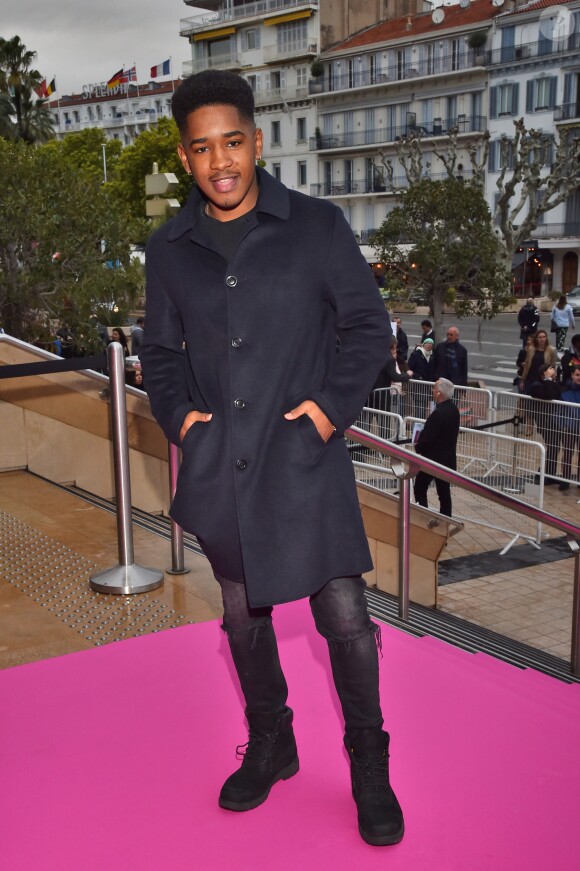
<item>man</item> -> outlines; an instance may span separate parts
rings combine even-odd
[[[560,407],[561,418],[562,454],[562,477],[570,479],[572,475],[572,462],[575,451],[577,454],[576,478],[580,487],[580,366],[574,366],[570,379],[563,389],[561,397],[564,402],[570,403],[570,407]],[[569,489],[569,481],[562,481],[558,488],[563,491]]]
[[[250,736],[242,765],[223,785],[218,803],[228,810],[245,811],[261,805],[276,782],[295,775],[299,766],[287,693],[271,619],[272,605],[309,596],[317,630],[328,640],[332,669],[345,720],[345,737],[361,836],[372,845],[388,845],[402,840],[404,818],[388,778],[388,733],[384,732],[379,698],[376,628],[368,618],[361,575],[372,567],[343,430],[356,419],[388,350],[392,330],[374,279],[340,210],[327,202],[293,192],[255,165],[262,155],[262,131],[255,128],[253,93],[245,81],[233,73],[211,70],[188,77],[176,91],[171,104],[180,133],[179,157],[196,184],[183,210],[153,235],[147,249],[147,329],[141,357],[153,411],[170,440],[183,446],[183,460],[171,514],[180,525],[197,536],[221,587],[224,609],[223,623],[244,697]]]
[[[131,332],[131,349],[132,355],[138,356],[143,343],[144,337],[145,319],[143,316],[139,316],[136,320],[135,325]]]
[[[401,359],[406,360],[409,354],[409,340],[406,333],[401,325],[401,317],[397,317],[394,319],[397,326],[397,331],[396,335],[397,341],[397,353]]]
[[[433,386],[433,398],[436,406],[427,419],[416,445],[416,453],[452,469],[456,469],[456,448],[460,425],[460,413],[452,400],[454,385],[448,380],[440,377]],[[434,477],[420,470],[415,479],[414,492],[416,503],[428,508],[427,490]],[[440,513],[448,516],[452,515],[451,487],[449,483],[435,477],[435,483],[440,505]]]
[[[575,334],[571,340],[570,348],[563,354],[561,361],[561,380],[562,384],[566,384],[571,379],[573,368],[580,365],[580,334]]]
[[[539,311],[535,305],[533,297],[529,297],[525,305],[521,307],[518,313],[518,323],[520,327],[520,338],[522,341],[522,347],[526,347],[528,337],[536,333],[540,320],[540,315]]]
[[[435,335],[433,330],[431,321],[428,319],[423,319],[420,324],[422,333],[420,341],[423,342],[427,339],[431,339],[435,344]]]
[[[445,378],[455,385],[467,386],[468,374],[468,357],[466,348],[459,343],[459,332],[456,326],[452,326],[447,329],[447,340],[436,345],[433,355],[433,373],[435,379]]]

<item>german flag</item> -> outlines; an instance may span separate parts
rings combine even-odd
[[[121,68],[108,80],[107,84],[107,88],[112,90],[120,85],[123,80],[124,72],[123,68]]]

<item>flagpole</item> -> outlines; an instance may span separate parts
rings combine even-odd
[[[174,93],[175,89],[174,84],[174,80],[172,66],[172,59],[171,55],[169,59],[170,65],[170,74],[172,85],[172,93]]]
[[[135,80],[137,91],[137,97],[139,98],[140,96],[138,80],[137,72],[136,67],[136,62],[134,61],[133,67],[135,71]]]

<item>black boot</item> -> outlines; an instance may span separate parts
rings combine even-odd
[[[389,782],[389,734],[379,729],[360,729],[353,732],[352,738],[345,734],[344,743],[350,759],[351,769],[352,794],[357,806],[359,833],[366,843],[376,846],[396,844],[402,840],[404,832],[404,822],[401,808]]]
[[[279,780],[287,780],[298,772],[299,764],[295,739],[292,726],[293,712],[286,706],[280,714],[247,714],[250,728],[248,743],[237,748],[237,755],[243,757],[242,766],[227,779],[220,793],[219,804],[222,808],[234,811],[245,811],[253,809],[263,803],[268,796],[272,786]]]

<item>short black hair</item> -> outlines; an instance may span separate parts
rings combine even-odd
[[[236,108],[240,116],[249,121],[253,122],[255,105],[252,89],[245,79],[233,72],[213,69],[203,71],[187,77],[175,91],[172,98],[172,113],[181,134],[185,131],[188,114],[200,108],[212,105],[229,105]]]
[[[426,319],[425,319],[421,321],[421,326],[428,326],[430,329],[432,326],[432,324],[430,320]]]

